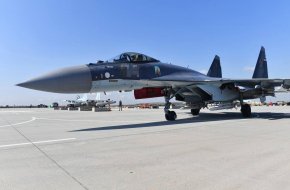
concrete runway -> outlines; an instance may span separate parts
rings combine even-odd
[[[172,122],[165,121],[162,109],[156,110],[131,110],[103,112],[56,111],[47,109],[0,109],[0,189],[13,190],[67,189],[74,190],[88,189],[95,190],[120,189],[124,190],[187,189],[212,189],[242,189],[246,190],[253,189],[290,189],[290,106],[286,107],[253,107],[253,118],[243,119],[238,110],[220,111],[210,112],[203,109],[199,117],[192,117],[188,110],[176,110],[179,120]]]

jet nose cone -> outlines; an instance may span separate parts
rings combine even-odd
[[[78,66],[66,68],[52,72],[34,79],[28,81],[23,83],[17,84],[17,86],[28,88],[36,90],[51,92],[60,93],[86,93],[90,91],[91,89],[92,78],[90,70],[86,65],[82,66]]]

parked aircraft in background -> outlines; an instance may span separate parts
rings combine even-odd
[[[19,84],[19,86],[37,90],[60,93],[87,93],[109,91],[123,91],[134,90],[134,95],[136,99],[159,97],[165,97],[165,118],[168,120],[175,120],[177,116],[175,112],[170,110],[170,100],[175,97],[176,100],[185,102],[191,109],[192,115],[198,115],[201,108],[205,107],[209,104],[217,103],[221,105],[226,104],[227,106],[231,104],[235,105],[234,101],[240,101],[242,115],[245,117],[251,117],[251,109],[250,105],[244,103],[244,100],[259,98],[264,101],[266,96],[274,96],[275,92],[274,87],[281,86],[286,89],[290,89],[290,79],[268,79],[268,75],[267,62],[264,48],[262,47],[260,52],[252,79],[234,79],[222,78],[220,66],[218,57],[215,58],[212,69],[205,75],[191,69],[171,64],[163,63],[158,60],[140,53],[127,52],[107,61],[100,61],[81,66],[65,68]]]
[[[286,89],[282,87],[279,87],[275,88],[275,93],[286,93],[290,91],[290,89]]]
[[[97,107],[101,107],[110,106],[111,104],[115,104],[116,102],[116,101],[108,99],[106,100],[101,100],[101,93],[96,93],[96,99],[94,100],[89,100],[89,104],[92,105],[96,106]]]
[[[76,99],[77,100],[65,100],[63,101],[67,102],[67,106],[70,107],[78,107],[87,105],[87,101],[88,99],[87,94],[84,94],[83,97],[81,97],[78,95]]]
[[[100,93],[96,93],[96,99],[88,99],[88,95],[86,94],[83,95],[83,97],[77,96],[76,100],[63,100],[68,103],[67,106],[70,107],[90,106],[99,107],[104,107],[115,103],[117,102],[109,99],[105,100],[101,100],[100,95]]]

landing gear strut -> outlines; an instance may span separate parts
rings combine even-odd
[[[170,102],[171,96],[170,98],[170,93],[166,93],[169,94],[165,96],[165,105],[164,109],[165,115],[166,120],[171,121],[172,121],[176,120],[177,116],[175,112],[173,111],[168,110],[170,109],[171,102],[170,104]]]
[[[248,104],[242,104],[241,107],[241,112],[244,118],[245,117],[246,118],[250,118],[251,116],[251,106]]]

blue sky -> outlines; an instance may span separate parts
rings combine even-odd
[[[210,65],[215,53],[221,57],[224,77],[243,78],[250,78],[252,74],[250,70],[255,65],[261,45],[265,46],[268,61],[269,73],[270,78],[290,78],[290,1],[265,1],[259,0],[253,1],[247,0],[241,1],[219,0],[221,1],[205,0],[196,1],[188,0],[173,1],[167,0],[125,0],[121,1],[103,0],[86,0],[82,1],[74,0],[24,0],[0,0],[0,84],[1,88],[0,99],[0,105],[12,104],[29,104],[48,103],[74,97],[77,95],[64,95],[34,91],[14,86],[15,84],[59,68],[74,65],[85,64],[101,59],[108,59],[122,52],[129,51],[141,52],[158,59],[162,61],[189,67],[198,71],[206,71]],[[122,98],[125,102],[133,99],[131,94],[117,94],[111,95],[116,99]]]

